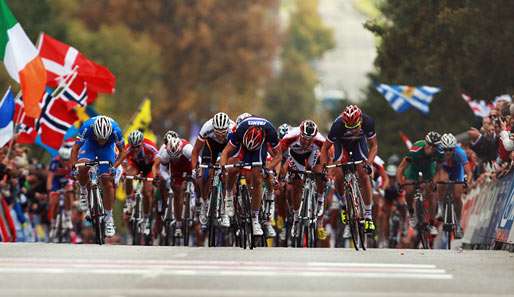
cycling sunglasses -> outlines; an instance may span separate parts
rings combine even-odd
[[[360,127],[361,125],[361,121],[357,122],[355,125],[351,126],[353,125],[347,125],[346,123],[344,124],[346,128],[350,129],[354,129]]]

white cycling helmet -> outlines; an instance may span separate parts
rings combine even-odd
[[[224,112],[220,112],[216,114],[215,114],[212,120],[213,127],[215,131],[221,131],[226,132],[230,126],[230,120],[229,116],[225,113]]]
[[[66,161],[70,159],[71,155],[71,147],[64,145],[59,148],[58,153],[61,158],[62,159]]]
[[[239,115],[236,120],[236,125],[239,125],[240,122],[247,118],[253,116],[249,113],[243,113]]]
[[[95,120],[93,125],[93,129],[94,133],[98,140],[99,139],[104,140],[108,139],[111,135],[113,130],[112,124],[110,118],[109,118],[105,116],[98,116]]]
[[[290,127],[286,122],[278,127],[278,135],[281,140],[288,132],[290,128]]]
[[[396,166],[392,164],[391,164],[386,167],[386,174],[389,176],[396,176],[397,170],[397,166]]]
[[[131,132],[128,137],[128,143],[131,145],[129,146],[135,147],[141,145],[143,141],[144,136],[142,132],[138,130],[134,130],[136,131]]]
[[[169,138],[168,136],[168,141],[166,147],[168,153],[171,157],[175,158],[180,154],[182,147],[182,142],[180,138],[171,136]]]
[[[450,133],[446,133],[441,136],[441,138],[440,142],[443,149],[447,149],[446,150],[455,148],[457,145],[457,140],[454,135]]]

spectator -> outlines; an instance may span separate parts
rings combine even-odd
[[[491,116],[483,118],[483,121],[481,131],[475,128],[471,128],[468,130],[468,134],[471,140],[471,148],[476,154],[479,159],[483,162],[492,162],[496,160],[498,155],[498,142]],[[494,115],[493,110],[490,114]]]

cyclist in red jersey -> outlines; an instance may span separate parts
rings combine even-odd
[[[182,214],[184,193],[186,181],[185,177],[192,174],[191,158],[193,147],[188,141],[170,134],[167,137],[166,145],[161,147],[154,162],[152,171],[157,176],[161,176],[160,168],[161,164],[166,164],[171,177],[171,185],[174,195],[173,203],[176,222],[176,228],[174,236],[177,237],[182,237]]]
[[[139,174],[144,177],[153,177],[152,168],[154,161],[158,151],[154,143],[150,140],[146,139],[141,131],[137,130],[130,133],[128,137],[128,143],[125,147],[119,160],[114,164],[114,168],[116,168],[126,159],[128,163],[126,175],[137,175]],[[146,235],[150,234],[149,216],[151,215],[151,209],[153,193],[153,186],[151,181],[143,181],[143,193],[144,231]],[[129,181],[125,183],[126,191],[131,200],[126,203],[132,203],[133,195],[132,181]]]

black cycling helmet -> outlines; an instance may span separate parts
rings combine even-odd
[[[427,144],[432,145],[437,145],[439,144],[441,140],[441,136],[438,132],[432,131],[431,131],[425,136],[425,140]]]

